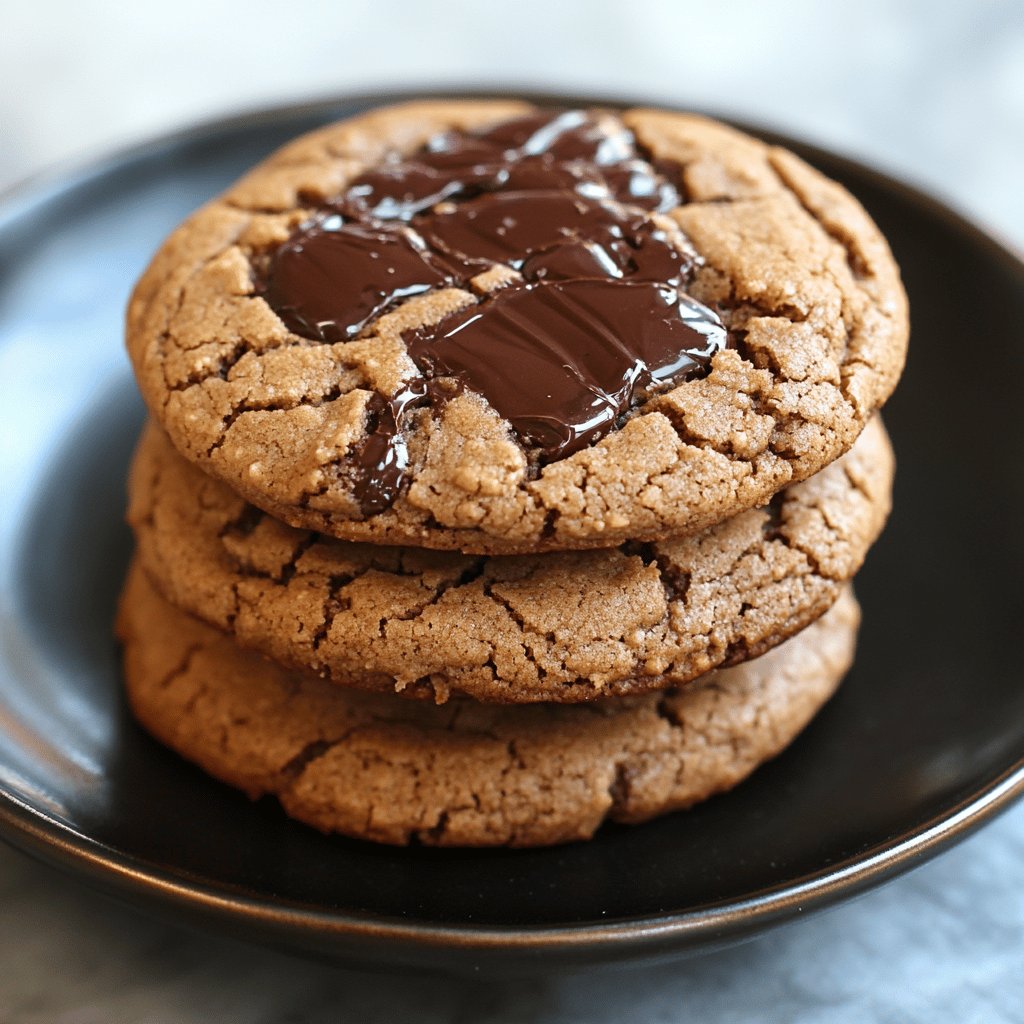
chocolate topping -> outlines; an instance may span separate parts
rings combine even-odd
[[[344,221],[338,214],[321,219],[313,229],[294,236],[276,252],[264,296],[292,332],[330,342],[344,341],[356,335],[364,325],[398,301],[452,281],[444,271],[433,264],[419,237],[405,227],[386,223],[371,225]]]
[[[616,122],[581,111],[537,113],[478,133],[450,132],[437,136],[407,159],[394,159],[355,180],[339,199],[272,253],[262,285],[265,298],[293,332],[327,342],[344,341],[372,327],[374,318],[409,296],[444,286],[466,286],[471,278],[499,263],[519,272],[519,278],[436,324],[405,333],[409,354],[421,372],[393,397],[375,395],[368,404],[368,435],[352,454],[356,496],[366,516],[387,509],[401,490],[408,456],[401,431],[403,415],[413,406],[437,406],[462,386],[482,395],[543,462],[564,457],[602,438],[643,395],[703,371],[727,338],[718,315],[682,290],[698,259],[679,234],[650,216],[683,202],[673,183],[637,154],[631,134]]]
[[[456,376],[487,397],[494,408],[513,425],[519,435],[543,452],[548,462],[585,447],[614,427],[617,417],[628,409],[635,390],[685,375],[705,366],[716,346],[706,321],[707,310],[668,285],[631,281],[611,291],[604,280],[571,280],[532,284],[500,293],[489,302],[454,313],[437,328],[420,329],[406,337],[413,361],[433,375]]]
[[[414,379],[389,398],[374,392],[367,404],[367,436],[356,446],[355,463],[359,469],[354,486],[354,494],[364,515],[376,514],[389,508],[400,494],[408,461],[408,450],[400,428],[403,416],[407,410],[428,405],[437,410],[463,390],[459,380],[428,380],[421,377]]]

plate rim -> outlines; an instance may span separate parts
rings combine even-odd
[[[0,838],[44,862],[79,876],[116,896],[139,895],[151,903],[186,907],[209,918],[227,918],[231,923],[269,926],[277,933],[313,931],[322,937],[404,944],[424,948],[486,953],[616,953],[623,945],[632,949],[634,958],[663,949],[681,951],[731,944],[805,912],[818,910],[863,893],[922,864],[973,833],[1024,795],[1024,761],[1023,757],[979,792],[963,799],[951,814],[936,814],[921,825],[830,868],[808,875],[795,885],[780,885],[743,901],[712,904],[687,911],[645,915],[583,925],[506,926],[428,924],[364,913],[320,909],[282,899],[273,904],[254,896],[213,885],[113,849],[41,813],[0,789]]]
[[[577,953],[634,959],[657,952],[692,952],[734,942],[808,911],[822,909],[866,890],[920,865],[977,830],[1024,795],[1024,755],[955,804],[849,858],[738,901],[723,901],[693,908],[582,924],[497,926],[430,923],[262,898],[117,851],[25,803],[5,786],[0,786],[0,838],[39,860],[69,872],[116,896],[142,897],[145,903],[190,910],[220,924],[256,924],[290,940],[309,935],[337,941],[366,940],[409,948],[457,950],[478,953]],[[81,161],[63,163],[35,173],[0,191],[0,233],[24,217],[134,162],[140,162],[187,143],[257,126],[325,115],[338,106],[374,106],[428,96],[467,98],[515,95],[534,102],[559,105],[648,106],[679,110],[684,107],[667,101],[552,91],[536,87],[482,88],[438,86],[337,93],[296,102],[266,105],[203,119]],[[711,114],[746,131],[842,167],[946,222],[1010,266],[1024,284],[1024,261],[1020,253],[945,200],[849,156],[762,124]]]

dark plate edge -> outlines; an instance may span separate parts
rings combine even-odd
[[[255,925],[281,937],[311,930],[323,939],[367,941],[375,946],[398,943],[436,950],[529,955],[583,954],[586,960],[613,959],[628,950],[632,958],[730,944],[793,916],[825,908],[917,867],[955,843],[964,839],[1024,795],[1024,758],[978,793],[964,800],[949,815],[939,815],[839,865],[737,904],[713,905],[687,912],[628,919],[592,925],[505,928],[425,925],[355,914],[319,911],[300,905],[281,904],[272,908],[246,894],[215,888],[117,852],[41,814],[6,793],[0,793],[0,837],[45,863],[85,876],[89,883],[118,897],[141,896],[152,903],[181,910],[183,904],[203,918],[231,918],[236,931]]]
[[[293,946],[295,937],[312,932],[322,940],[308,948],[322,948],[324,941],[367,941],[376,947],[398,944],[423,950],[558,955],[581,954],[585,960],[632,958],[725,945],[807,911],[822,909],[906,872],[966,837],[1024,795],[1024,757],[953,808],[866,850],[862,854],[791,884],[767,891],[741,903],[712,905],[688,911],[583,925],[505,928],[423,925],[356,914],[319,911],[300,905],[271,907],[245,894],[214,888],[119,853],[35,811],[9,793],[0,791],[0,837],[41,861],[83,876],[90,884],[120,898],[140,896],[157,905],[190,910],[207,919],[270,930]],[[485,98],[512,94],[543,105],[671,106],[666,102],[585,93],[571,96],[529,87],[478,89],[443,86],[414,89],[405,88],[329,96],[215,117],[113,151],[96,158],[43,171],[0,191],[0,231],[23,216],[132,162],[149,159],[190,140],[302,117],[315,118],[342,104],[371,106],[430,96]],[[1019,253],[944,201],[843,154],[822,148],[775,130],[727,117],[718,117],[744,131],[797,150],[802,157],[840,165],[948,223],[1013,267],[1024,287],[1024,264]]]

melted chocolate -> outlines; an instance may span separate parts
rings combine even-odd
[[[376,514],[387,509],[399,495],[405,476],[408,459],[408,450],[400,428],[403,417],[408,410],[428,405],[438,410],[462,390],[461,382],[415,378],[388,399],[375,392],[367,403],[368,433],[358,445],[354,460],[355,472],[353,492],[364,515]]]
[[[566,280],[531,285],[498,293],[490,302],[465,309],[445,319],[440,327],[411,332],[406,338],[412,360],[431,374],[462,378],[512,424],[519,435],[544,453],[546,461],[562,458],[590,444],[613,428],[618,417],[629,408],[635,391],[702,370],[721,345],[709,322],[710,311],[671,286],[647,282],[626,282],[611,293],[605,280]]]
[[[600,439],[645,394],[703,371],[727,338],[717,314],[685,294],[684,286],[697,261],[693,253],[655,224],[647,212],[669,209],[682,201],[669,178],[638,156],[629,131],[582,111],[532,114],[477,133],[451,132],[436,136],[408,159],[391,161],[356,180],[342,196],[271,255],[263,284],[264,295],[293,332],[329,343],[353,337],[403,299],[441,286],[464,285],[477,274],[499,263],[517,270],[522,278],[434,325],[405,334],[409,353],[422,374],[393,396],[374,396],[368,407],[368,435],[354,454],[355,494],[367,516],[386,509],[401,491],[408,457],[401,429],[403,417],[412,406],[436,407],[452,392],[435,386],[439,377],[482,394],[544,462],[564,457]]]
[[[442,268],[435,265],[418,235],[403,226],[384,223],[373,225],[346,222],[337,214],[319,220],[314,228],[293,237],[277,250],[265,288],[264,297],[293,332],[327,342],[344,341],[356,335],[368,322],[402,299],[453,281]]]

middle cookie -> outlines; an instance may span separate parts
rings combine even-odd
[[[285,526],[180,457],[157,427],[148,426],[136,454],[129,485],[129,520],[135,532],[139,559],[151,581],[174,603],[278,661],[353,685],[443,701],[456,693],[495,703],[574,702],[676,686],[720,666],[758,656],[823,615],[859,568],[889,513],[894,462],[886,431],[876,418],[849,452],[811,479],[782,491],[764,508],[752,510],[690,537],[600,550],[507,556],[483,556],[346,542]]]

